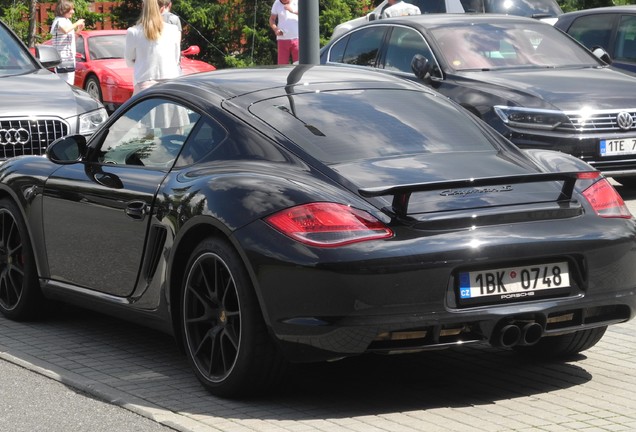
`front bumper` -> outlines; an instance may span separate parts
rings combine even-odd
[[[616,176],[636,176],[636,150],[633,155],[610,156],[602,156],[600,151],[601,140],[622,139],[629,137],[636,137],[636,131],[617,134],[617,133],[574,135],[548,133],[540,135],[508,129],[502,134],[521,148],[536,148],[559,151],[570,154],[588,163],[609,177]]]

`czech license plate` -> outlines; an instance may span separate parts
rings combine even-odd
[[[569,291],[570,285],[568,262],[557,262],[553,263],[503,268],[459,273],[459,300],[462,305],[485,303],[491,303],[524,300],[530,300],[548,295],[557,295]]]
[[[608,156],[629,155],[636,154],[636,138],[621,138],[623,139],[601,140],[600,143],[600,152],[601,156]]]

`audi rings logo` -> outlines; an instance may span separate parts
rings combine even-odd
[[[20,127],[21,128],[0,129],[0,145],[4,146],[9,145],[23,145],[29,142],[31,138],[30,132],[24,128]]]
[[[618,113],[617,118],[617,124],[621,130],[629,130],[632,128],[633,120],[632,115],[628,112],[623,111]]]

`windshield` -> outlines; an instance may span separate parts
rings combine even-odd
[[[118,58],[124,58],[125,40],[125,34],[119,34],[117,35],[93,36],[88,39],[89,53],[91,60]]]
[[[0,77],[5,76],[18,75],[31,72],[37,69],[29,52],[15,40],[12,34],[2,25],[0,25]]]
[[[551,26],[541,22],[531,23],[501,23],[493,24],[482,22],[472,22],[466,25],[452,25],[436,28],[432,32],[441,50],[441,54],[449,66],[458,71],[467,70],[487,70],[509,68],[549,68],[572,67],[596,67],[603,65],[591,53]]]

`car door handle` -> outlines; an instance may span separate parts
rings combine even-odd
[[[128,203],[125,211],[127,215],[133,219],[138,220],[143,220],[149,211],[147,204],[143,201],[133,201]]]

